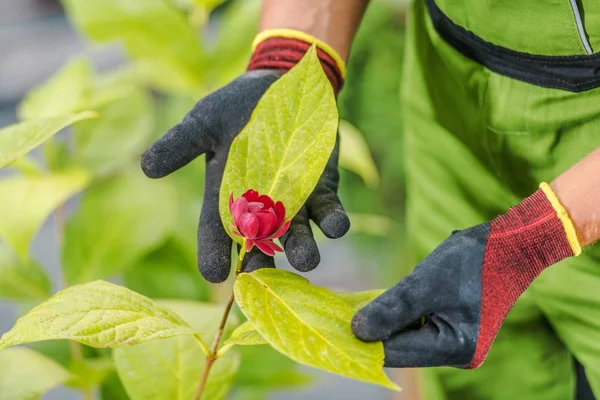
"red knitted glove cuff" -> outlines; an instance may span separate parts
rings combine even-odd
[[[281,37],[272,37],[261,42],[256,48],[247,67],[247,71],[265,69],[275,70],[284,73],[289,70],[301,60],[312,44],[298,39]],[[344,82],[341,72],[335,61],[331,56],[321,49],[317,47],[317,53],[324,71],[332,85],[336,96],[341,89]]]
[[[475,368],[482,363],[505,317],[518,298],[545,268],[563,259],[574,255],[566,235],[564,226],[544,192],[540,189],[516,206],[510,208],[508,212],[491,221],[488,239],[486,243],[482,271],[482,299],[479,334],[475,355],[468,368]]]

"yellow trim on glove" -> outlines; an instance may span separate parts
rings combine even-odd
[[[561,203],[553,190],[548,183],[542,182],[539,186],[544,193],[556,212],[563,225],[566,236],[575,257],[581,253],[581,246],[572,221],[567,212]]]
[[[311,44],[316,43],[317,47],[329,55],[335,62],[340,71],[343,80],[345,79],[346,73],[346,66],[342,58],[337,51],[332,48],[331,46],[311,35],[301,31],[281,28],[282,29],[271,29],[260,32],[255,38],[252,44],[252,50],[254,51],[259,44],[267,39],[275,37],[281,37],[301,40]]]

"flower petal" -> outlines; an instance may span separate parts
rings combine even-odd
[[[264,209],[273,208],[274,208],[274,203],[272,199],[267,195],[262,195],[256,200],[264,204]]]
[[[276,252],[283,252],[283,250],[280,246],[273,242],[273,241],[270,240],[266,242],[269,247]]]
[[[245,241],[246,247],[246,252],[250,252],[252,249],[254,245],[254,241],[250,239],[246,239]]]
[[[281,226],[281,225],[285,219],[286,211],[285,207],[281,201],[277,201],[279,202],[276,202],[274,207],[275,213],[277,216],[277,226]]]
[[[245,238],[253,239],[257,237],[256,236],[259,226],[259,221],[255,215],[247,212],[242,214],[237,224],[239,230]]]
[[[268,241],[264,240],[260,241],[256,241],[255,243],[256,245],[262,252],[271,257],[275,255],[275,250],[270,247],[267,243],[269,243]]]
[[[260,202],[249,202],[248,205],[248,212],[255,214],[257,213],[264,208],[264,204]]]
[[[257,191],[250,189],[251,190],[247,190],[242,196],[243,197],[249,202],[257,202],[259,198],[259,195]]]
[[[232,214],[232,207],[234,200],[233,196],[233,192],[231,192],[229,199],[229,209]]]
[[[247,212],[248,208],[248,202],[244,197],[240,197],[234,201],[231,206],[231,212],[235,223],[238,228],[239,230],[240,228],[239,221],[242,215]]]
[[[273,239],[281,237],[288,229],[291,223],[291,220],[290,220],[285,223],[274,233],[267,238],[269,239]]]
[[[256,236],[258,239],[266,237],[274,231],[277,226],[276,223],[277,218],[273,209],[264,210],[259,212],[255,214],[259,221],[259,228]]]

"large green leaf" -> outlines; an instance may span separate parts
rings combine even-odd
[[[80,207],[67,225],[63,254],[64,271],[69,284],[82,283],[109,276],[123,271],[157,246],[168,236],[173,224],[177,207],[177,198],[169,180],[152,181],[146,178],[139,169],[135,168],[90,189],[83,196]]]
[[[228,346],[237,345],[258,345],[267,344],[268,342],[256,329],[249,321],[244,322],[244,323],[234,330],[230,337],[223,343],[224,347]]]
[[[146,68],[143,72],[158,85],[167,85],[166,89],[181,90],[190,90],[201,84],[199,74],[202,69],[202,51],[196,33],[186,21],[184,14],[164,0],[146,0],[142,3],[125,0],[106,0],[100,1],[78,0],[62,0],[71,21],[92,39],[99,42],[122,41],[129,55],[147,65],[154,64],[159,72]],[[170,79],[177,85],[170,85]]]
[[[88,59],[78,58],[69,62],[57,72],[46,82],[30,91],[18,107],[19,118],[25,120],[47,118],[76,113],[86,110],[96,110],[119,99],[128,95],[130,91],[139,86],[141,82],[138,69],[130,66],[97,76],[93,74],[92,66]],[[102,111],[102,118],[106,117]]]
[[[32,90],[21,103],[18,110],[19,118],[23,120],[46,118],[50,118],[62,115],[74,113],[85,110],[92,83],[93,73],[91,64],[88,59],[78,58],[68,63],[46,82],[40,86]]]
[[[223,351],[227,351],[231,346],[236,345],[248,346],[265,344],[269,343],[257,330],[250,321],[246,321],[235,329],[227,340],[223,344]],[[361,309],[367,304],[377,297],[382,294],[385,290],[381,289],[372,290],[357,292],[350,292],[338,293],[338,296],[351,306],[356,311]]]
[[[142,88],[143,81],[137,68],[132,65],[128,64],[125,66],[96,76],[92,84],[90,96],[87,100],[87,108],[96,110],[110,104],[115,101],[131,95],[132,91]]]
[[[237,198],[250,188],[256,190],[261,194],[267,194],[276,201],[282,201],[286,208],[286,218],[290,219],[298,212],[314,188],[323,171],[335,144],[338,116],[333,91],[321,66],[313,46],[298,64],[274,83],[270,87],[259,101],[248,123],[232,143],[224,173],[220,195],[220,214],[224,225],[228,231],[232,220],[228,206],[228,200],[231,193]]]
[[[17,347],[0,352],[0,398],[3,400],[38,400],[42,394],[60,384],[70,379],[70,374],[65,368],[50,359],[35,351],[25,347]]]
[[[185,250],[175,239],[171,238],[158,249],[152,252],[138,262],[132,267],[127,269],[124,274],[124,282],[126,286],[140,293],[152,298],[190,299],[204,301],[209,300],[209,289],[207,283],[198,272],[195,256],[195,249],[193,257],[187,257]]]
[[[365,213],[347,213],[352,222],[351,229],[351,233],[364,233],[373,236],[389,238],[395,229],[397,231],[399,223],[390,218],[385,216]]]
[[[69,366],[69,370],[73,377],[67,384],[67,386],[80,389],[94,389],[100,386],[109,374],[115,370],[112,358],[106,357],[102,357],[98,358],[87,358],[80,360],[72,360]]]
[[[30,156],[23,156],[15,161],[8,167],[26,175],[40,175],[43,171],[43,167],[41,166],[39,161]]]
[[[252,41],[258,31],[258,24],[260,15],[261,1],[257,0],[231,1],[219,15],[219,21],[220,29],[216,38],[216,44],[213,40],[213,49],[205,80],[212,90],[225,85],[244,72],[252,52],[251,48]]]
[[[195,333],[193,329],[175,313],[164,307],[160,306],[150,299],[124,287],[102,281],[96,281],[85,284],[72,286],[61,291],[17,320],[15,326],[0,339],[0,349],[20,344],[55,339],[70,339],[93,347],[110,348],[132,345],[151,340],[162,339],[178,335]]]
[[[81,171],[67,171],[63,172],[35,176],[16,176],[0,181],[0,236],[14,248],[22,259],[26,260],[28,256],[28,248],[34,235],[52,211],[76,193],[83,189],[89,180],[89,174]]]
[[[192,336],[180,336],[164,340],[150,342],[131,347],[116,349],[113,354],[120,377],[129,395],[132,400],[188,400],[192,399],[205,363],[205,357],[199,344]],[[163,301],[162,304],[175,311],[190,323],[194,330],[202,332],[201,337],[205,342],[210,343],[217,329],[223,310],[222,306],[185,301]],[[208,400],[220,400],[225,399],[239,363],[239,354],[230,352],[215,362],[210,374],[203,399]],[[231,318],[225,330],[230,333],[235,323],[235,318]],[[160,382],[159,385],[149,385],[148,382]]]
[[[240,274],[236,280],[234,288],[237,303],[246,316],[266,340],[275,348],[298,362],[351,378],[380,385],[392,389],[399,389],[383,372],[384,353],[382,342],[366,343],[356,338],[351,330],[350,325],[355,309],[340,297],[327,289],[311,285],[309,281],[293,273],[277,269],[261,269],[251,273]]]
[[[130,89],[127,95],[98,109],[102,118],[95,120],[85,121],[77,125],[73,131],[76,147],[72,162],[76,165],[92,171],[97,175],[106,175],[130,163],[133,159],[138,160],[144,150],[150,143],[153,135],[154,123],[153,103],[150,95],[147,91],[139,89]]]
[[[247,346],[239,349],[242,359],[240,368],[235,378],[234,384],[233,399],[238,400],[264,400],[268,398],[268,394],[274,390],[295,389],[305,386],[313,380],[308,372],[298,371],[298,364],[269,346]]]
[[[10,164],[50,138],[64,128],[78,121],[98,117],[97,113],[90,111],[86,111],[72,115],[67,115],[41,119],[31,120],[11,125],[0,129],[0,169]]]
[[[119,377],[116,370],[107,375],[100,389],[100,400],[130,400],[130,398],[127,394]]]
[[[360,176],[368,187],[373,189],[377,187],[379,183],[379,175],[377,168],[373,159],[367,143],[357,128],[347,121],[341,120],[339,125],[340,143],[340,151],[339,164],[340,166],[353,172]]]
[[[51,292],[51,287],[50,280],[46,273],[38,264],[31,260],[25,261],[20,260],[11,248],[4,243],[0,243],[0,282],[0,297],[16,300],[34,300],[43,299],[50,296]]]

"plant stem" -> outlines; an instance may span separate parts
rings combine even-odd
[[[207,356],[205,365],[198,385],[196,390],[194,400],[200,400],[204,391],[210,371],[214,363],[217,359],[217,355],[220,343],[228,317],[235,300],[233,289],[232,289],[222,317],[215,337],[212,343],[210,351]],[[245,241],[241,247],[238,258],[236,268],[236,277],[242,270],[242,263],[246,253]]]
[[[61,248],[64,236],[66,221],[64,206],[62,203],[54,212],[54,220],[56,228],[56,242],[59,249]],[[83,361],[83,349],[80,343],[70,340],[68,340],[71,359],[78,361]],[[85,389],[81,389],[83,400],[94,400],[94,395],[92,389],[87,388]],[[61,289],[65,289],[68,285],[63,277],[61,280]]]
[[[204,354],[207,356],[209,355],[210,351],[204,342],[198,334],[193,335],[193,336],[196,341],[200,346]]]

